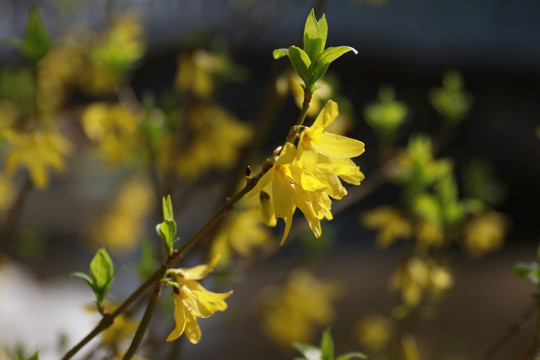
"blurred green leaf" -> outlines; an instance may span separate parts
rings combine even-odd
[[[75,273],[71,273],[70,276],[79,278],[85,281],[91,289],[94,289],[94,284],[92,279],[88,274],[81,272],[73,272]]]
[[[341,355],[334,360],[347,360],[355,358],[362,359],[367,359],[368,357],[364,354],[360,352],[352,352]]]
[[[333,360],[334,356],[334,345],[332,337],[329,329],[324,330],[324,331],[322,335],[321,343],[320,347],[322,355],[322,360]]]
[[[376,103],[368,104],[364,109],[364,116],[367,122],[381,137],[390,138],[394,136],[397,130],[403,123],[408,111],[407,107],[403,102],[395,101],[395,92],[392,86],[384,85],[379,90],[379,98]]]
[[[22,42],[20,48],[23,53],[33,64],[37,64],[47,53],[51,46],[51,40],[47,33],[38,10],[36,9],[32,9],[29,14],[25,29],[25,34]]]
[[[443,75],[442,87],[433,89],[429,93],[429,99],[431,104],[444,119],[450,123],[457,123],[463,120],[468,114],[472,105],[472,96],[463,89],[463,81],[461,75],[455,71],[449,71]]]

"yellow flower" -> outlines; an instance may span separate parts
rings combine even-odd
[[[213,240],[210,252],[210,258],[215,258],[219,253],[220,257],[220,262],[226,263],[231,260],[233,251],[237,253],[242,257],[246,257],[253,253],[254,250],[267,244],[271,237],[271,235],[267,228],[262,223],[258,207],[250,204],[238,209],[228,217],[220,228],[218,233]]]
[[[424,220],[420,220],[415,228],[416,233],[416,237],[419,244],[425,249],[429,248],[430,246],[437,247],[443,245],[444,237],[444,232],[442,226],[438,222],[434,221]]]
[[[291,143],[287,143],[282,149],[273,166],[260,180],[255,187],[246,196],[252,196],[264,189],[269,196],[271,201],[267,203],[265,222],[269,225],[276,222],[272,219],[283,218],[286,224],[285,231],[281,243],[285,240],[291,228],[293,215],[297,207],[301,210],[307,220],[312,231],[317,238],[321,235],[321,229],[320,220],[324,218],[332,219],[330,197],[340,199],[348,193],[341,183],[340,178],[357,186],[364,177],[359,168],[350,158],[361,154],[364,150],[364,144],[357,140],[325,131],[338,115],[337,103],[329,100],[311,127],[304,129],[300,137],[298,149]],[[272,210],[273,205],[273,217],[271,216]]]
[[[4,175],[4,174],[0,173],[0,215],[4,213],[12,204],[15,197],[16,190],[12,180],[10,177]]]
[[[401,298],[405,305],[411,308],[418,306],[423,299],[425,295],[436,295],[449,288],[453,285],[453,278],[449,271],[444,267],[437,264],[432,259],[423,259],[414,257],[407,260],[395,271],[390,280],[390,284],[393,289],[400,292]]]
[[[294,160],[296,156],[296,149],[293,144],[287,143],[283,148],[280,155],[275,162],[273,167],[264,174],[257,184],[246,196],[248,198],[264,190],[270,197],[273,208],[273,218],[270,214],[271,219],[284,218],[286,225],[285,230],[281,241],[282,245],[288,234],[292,224],[293,215],[297,207],[300,209],[306,218],[312,231],[316,237],[320,236],[322,232],[320,222],[325,216],[329,221],[333,218],[330,211],[331,203],[329,196],[325,191],[328,186],[322,183],[312,174],[301,167]]]
[[[280,345],[287,346],[294,341],[309,342],[315,333],[315,327],[330,324],[335,316],[335,311],[331,303],[342,296],[342,287],[335,282],[319,280],[309,273],[302,270],[295,270],[289,276],[285,284],[279,288],[268,289],[265,294],[265,300],[263,306],[263,328],[270,338]]]
[[[337,199],[339,199],[347,194],[338,177],[347,182],[358,186],[364,178],[363,174],[355,163],[350,158],[361,155],[365,149],[364,143],[357,140],[340,135],[334,134],[326,131],[338,116],[338,106],[334,101],[328,100],[311,127],[304,130],[301,135],[298,147],[297,160],[308,170],[314,173],[317,178],[324,183],[328,184],[329,195]]]
[[[6,132],[4,135],[7,141],[12,147],[6,156],[6,170],[9,175],[13,174],[18,167],[26,167],[30,174],[32,181],[37,188],[44,189],[49,185],[48,168],[52,168],[58,172],[62,171],[65,168],[64,155],[68,154],[71,148],[71,144],[55,129],[50,128],[27,133]]]
[[[385,349],[388,345],[393,335],[394,329],[391,321],[380,314],[376,313],[372,313],[361,318],[357,323],[355,327],[355,333],[360,344],[367,350],[371,352],[379,352]]]
[[[508,220],[500,213],[493,211],[487,211],[474,217],[465,224],[464,229],[464,246],[467,252],[474,258],[478,258],[486,253],[498,250],[503,244],[505,235],[508,230]]]
[[[111,207],[104,216],[91,226],[88,232],[89,237],[93,244],[100,247],[105,246],[113,253],[123,253],[136,247],[141,236],[144,232],[144,220],[152,210],[153,194],[151,187],[147,182],[135,179],[122,184],[122,188]]]
[[[381,206],[373,210],[364,212],[361,217],[361,221],[363,225],[370,229],[377,229],[378,233],[375,240],[378,247],[383,249],[386,248],[393,243],[399,238],[406,239],[411,236],[412,230],[408,221],[402,213],[398,210],[388,206]]]
[[[251,137],[252,131],[249,126],[235,118],[233,114],[216,105],[195,106],[188,114],[188,129],[184,130],[179,137],[169,133],[159,144],[158,155],[158,161],[161,168],[175,173],[183,179],[194,179],[213,168],[222,169],[227,169],[235,163],[240,149]]]
[[[201,332],[197,322],[197,318],[207,318],[213,315],[217,311],[223,311],[227,309],[227,305],[225,299],[231,295],[232,291],[225,293],[216,293],[209,291],[202,286],[198,281],[202,279],[213,270],[217,263],[218,258],[214,258],[211,263],[204,265],[200,265],[190,268],[185,268],[171,269],[167,272],[179,286],[174,288],[173,294],[175,305],[174,315],[176,326],[174,330],[168,336],[167,341],[173,341],[185,333],[189,341],[194,344],[198,343],[201,337]]]
[[[212,95],[215,87],[215,82],[214,77],[218,74],[233,70],[230,62],[226,56],[213,54],[203,50],[198,50],[191,54],[182,54],[179,59],[178,68],[175,79],[175,86],[182,91],[191,91],[200,98],[207,98]]]
[[[144,55],[145,47],[143,28],[137,16],[132,13],[127,13],[115,20],[101,39],[99,39],[97,44],[89,44],[91,51],[86,57],[88,62],[83,66],[84,70],[79,74],[79,82],[82,89],[87,92],[93,95],[107,95],[116,92],[129,71],[138,60]]]
[[[82,116],[82,124],[85,132],[89,139],[98,142],[100,151],[107,162],[112,165],[116,164],[126,158],[130,153],[134,142],[137,129],[137,117],[126,109],[121,104],[110,105],[100,102],[96,102],[87,107]]]

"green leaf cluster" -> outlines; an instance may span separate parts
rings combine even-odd
[[[432,89],[429,94],[429,99],[431,104],[442,117],[449,123],[460,123],[468,114],[472,105],[472,96],[464,90],[462,77],[457,71],[448,71],[443,77],[443,83],[441,88]]]
[[[408,109],[405,103],[395,100],[395,92],[392,86],[387,85],[381,87],[379,90],[379,98],[377,102],[372,104],[367,105],[364,109],[364,116],[367,122],[381,137],[388,138],[393,138],[397,130],[403,123],[408,112]]]
[[[460,222],[465,217],[467,208],[465,204],[459,198],[458,191],[455,179],[452,175],[448,175],[437,182],[433,189],[433,193],[425,193],[418,196],[413,200],[413,211],[424,219],[442,224],[448,228]]]
[[[163,211],[163,215],[164,221],[156,225],[156,231],[161,238],[162,238],[164,242],[165,249],[169,254],[174,248],[174,244],[176,236],[177,230],[177,225],[174,219],[172,203],[170,195],[166,196],[168,197],[163,197],[162,202]]]
[[[536,297],[540,296],[540,244],[537,251],[537,262],[518,262],[514,265],[513,270],[514,274],[519,278],[527,278],[537,287],[537,291],[532,295]]]
[[[86,282],[93,291],[96,297],[96,304],[100,312],[103,312],[103,306],[107,295],[112,285],[113,280],[115,276],[114,268],[112,260],[107,252],[105,248],[100,248],[90,263],[90,274],[79,272],[72,273],[71,276],[80,278]]]
[[[394,181],[407,188],[407,194],[408,198],[414,198],[421,194],[438,180],[449,175],[453,167],[452,162],[448,159],[435,160],[433,157],[431,138],[424,136],[412,136],[404,153],[404,164],[400,164],[393,176]]]
[[[295,360],[338,360],[361,359],[367,359],[367,356],[365,354],[358,352],[352,352],[341,355],[337,357],[334,356],[334,345],[330,330],[326,329],[323,333],[320,345],[319,347],[313,346],[313,345],[296,342],[292,345],[304,356],[295,358]]]
[[[273,58],[278,59],[284,56],[288,57],[295,71],[304,82],[304,88],[307,96],[317,90],[315,83],[326,73],[330,64],[335,60],[347,52],[351,51],[357,54],[357,50],[349,46],[330,47],[325,49],[328,31],[328,26],[324,15],[317,21],[313,8],[306,20],[303,39],[304,39],[303,49],[293,45],[288,48],[275,49],[273,52]]]

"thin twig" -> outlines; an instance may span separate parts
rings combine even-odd
[[[144,314],[139,325],[131,343],[123,359],[127,360],[131,359],[136,352],[141,343],[147,328],[153,315],[157,302],[160,298],[163,286],[160,279],[165,275],[165,270],[163,269],[158,279],[155,283],[154,290],[150,297]]]
[[[8,214],[1,232],[0,233],[0,254],[8,251],[9,244],[16,230],[24,210],[24,206],[29,195],[33,187],[29,174],[25,174],[25,179],[24,177],[23,183],[20,188],[16,199],[11,209]]]

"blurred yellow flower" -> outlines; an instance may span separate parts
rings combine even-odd
[[[143,27],[139,18],[134,13],[126,13],[115,20],[105,34],[95,43],[90,43],[90,54],[85,55],[87,62],[84,66],[84,71],[80,72],[79,81],[80,87],[84,90],[93,95],[108,95],[117,91],[121,83],[137,61],[143,56],[146,49],[143,31]]]
[[[464,225],[463,234],[464,238],[463,243],[465,249],[473,258],[478,258],[482,256],[486,253],[495,251],[501,248],[503,244],[505,236],[509,226],[508,221],[504,215],[495,211],[487,211],[475,216]]]
[[[412,234],[412,229],[410,224],[401,211],[398,210],[389,206],[381,206],[377,208],[363,213],[360,218],[363,225],[368,228],[378,230],[376,238],[376,246],[382,249],[386,248],[392,244],[398,239],[408,239]]]
[[[419,220],[415,227],[415,232],[417,241],[420,246],[426,250],[430,247],[437,247],[443,245],[444,239],[444,232],[442,226],[438,222],[434,221],[423,220]]]
[[[440,266],[430,259],[422,259],[418,257],[414,257],[407,260],[395,271],[390,280],[390,285],[393,290],[398,291],[404,304],[409,308],[413,308],[419,305],[425,296],[436,295],[449,288],[453,285],[453,278],[449,271],[444,267]]]
[[[213,94],[215,87],[215,76],[233,69],[232,65],[226,56],[212,53],[200,49],[194,52],[182,54],[179,58],[175,80],[175,86],[179,89],[186,92],[191,91],[197,96],[204,99],[209,97]]]
[[[382,351],[389,345],[394,332],[394,328],[392,322],[388,319],[380,314],[376,313],[371,313],[361,318],[355,326],[354,331],[359,342],[367,351],[375,353]]]
[[[90,241],[98,247],[105,246],[112,253],[123,253],[135,249],[144,231],[144,219],[152,212],[153,193],[151,187],[146,181],[138,179],[133,179],[125,183],[111,207],[103,216],[90,226],[88,233]]]
[[[37,188],[42,189],[46,188],[49,183],[48,169],[51,168],[60,173],[65,167],[64,156],[68,154],[71,149],[71,145],[60,133],[57,129],[51,127],[47,129],[35,130],[34,132],[22,133],[11,131],[4,132],[4,136],[11,148],[8,151],[6,158],[6,170],[8,175],[12,175],[16,169],[23,167],[27,168],[33,183]]]
[[[0,215],[2,215],[5,211],[9,209],[14,200],[16,191],[15,187],[11,178],[0,172]]]
[[[317,280],[311,273],[301,270],[294,270],[288,277],[284,285],[280,287],[267,289],[264,295],[262,326],[269,337],[278,344],[289,347],[292,341],[307,342],[311,341],[316,332],[316,327],[330,324],[336,315],[332,302],[342,297],[343,289],[337,282]]]
[[[240,149],[251,138],[252,132],[251,128],[238,120],[230,113],[216,105],[196,106],[188,115],[189,121],[187,130],[179,136],[184,137],[177,139],[170,134],[160,142],[158,161],[161,167],[177,173],[183,179],[194,179],[213,168],[226,169],[235,163]],[[185,134],[189,133],[188,139]]]
[[[53,115],[64,102],[67,96],[68,86],[76,82],[80,73],[85,70],[82,67],[84,61],[82,55],[75,46],[71,46],[63,44],[53,47],[41,61],[39,68],[37,82],[37,102],[42,116],[48,116]]]
[[[191,343],[197,344],[201,337],[201,332],[197,322],[197,318],[207,318],[213,315],[217,311],[223,311],[227,309],[227,305],[225,299],[231,295],[232,291],[225,293],[215,293],[207,290],[198,282],[212,271],[218,262],[218,258],[214,258],[208,265],[200,265],[190,268],[181,268],[168,270],[167,274],[173,278],[173,282],[179,286],[173,288],[173,294],[175,305],[174,317],[176,325],[174,330],[168,336],[167,341],[172,341],[178,338],[185,332],[186,336]]]
[[[138,120],[137,116],[131,113],[120,104],[111,105],[103,102],[97,102],[88,106],[85,110],[82,116],[82,124],[85,132],[89,139],[98,143],[99,149],[106,162],[112,165],[116,164],[124,159],[131,154],[132,148],[136,140],[136,133],[138,124]]]
[[[214,258],[220,254],[220,263],[228,263],[231,259],[234,252],[243,257],[251,255],[256,248],[260,248],[268,244],[271,237],[271,234],[266,227],[262,224],[259,208],[251,203],[246,205],[246,201],[233,211],[228,217],[221,226],[217,234],[213,240],[210,250],[210,258]]]

